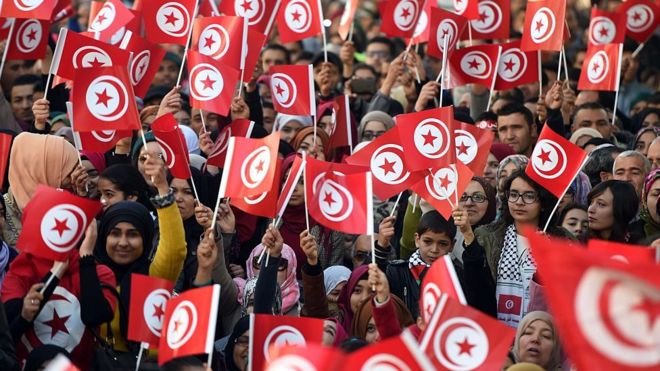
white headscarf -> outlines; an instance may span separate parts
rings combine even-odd
[[[199,143],[199,139],[196,133],[193,129],[188,126],[184,125],[179,125],[182,131],[185,138],[187,147],[190,154],[194,154],[199,155],[200,153]]]
[[[343,266],[339,265],[335,265],[330,267],[329,267],[324,270],[324,284],[326,295],[327,295],[333,290],[341,283],[349,280],[351,274],[351,270]]]
[[[296,121],[302,123],[303,127],[312,126],[313,124],[312,118],[310,116],[290,115],[286,114],[278,113],[275,118],[273,128],[273,132],[281,130],[289,121]]]

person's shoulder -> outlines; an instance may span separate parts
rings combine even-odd
[[[496,220],[488,224],[479,227],[474,230],[475,235],[486,235],[490,234],[495,233],[501,230],[504,230],[506,226],[503,220],[499,219],[501,220]]]

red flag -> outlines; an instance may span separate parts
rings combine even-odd
[[[282,0],[282,4],[277,16],[277,23],[279,32],[280,42],[283,43],[294,42],[318,35],[322,32],[323,28],[322,23],[323,19],[321,3],[320,0]]]
[[[120,66],[84,69],[77,70],[74,76],[76,82],[71,94],[71,100],[75,108],[73,117],[78,131],[121,130],[139,130],[141,126],[132,87],[125,66]]]
[[[129,52],[74,32],[70,32],[65,28],[61,28],[57,45],[53,55],[53,59],[51,69],[52,73],[62,78],[73,81],[76,70],[86,68],[99,67],[122,66],[124,70],[129,64],[130,54]]]
[[[307,157],[304,177],[307,196],[307,205],[310,215],[318,222],[328,228],[335,230],[353,234],[373,234],[373,192],[370,172],[364,172],[363,167],[349,165],[339,166],[335,164],[317,160]],[[349,171],[343,171],[339,169],[346,169]]]
[[[164,154],[164,160],[173,177],[184,179],[188,179],[192,176],[189,163],[188,149],[182,132],[178,125],[177,121],[171,113],[169,113],[158,118],[152,123],[151,128],[154,135]]]
[[[395,117],[396,122],[399,129],[400,140],[404,153],[405,161],[410,170],[424,170],[435,167],[456,162],[455,156],[454,141],[452,137],[453,131],[453,106],[439,108],[413,113],[399,115]]]
[[[225,158],[229,140],[232,136],[249,138],[254,127],[254,122],[246,119],[239,119],[232,122],[221,130],[214,144],[211,154],[208,155],[207,164],[218,167],[223,167],[225,162]]]
[[[192,41],[193,49],[203,55],[219,61],[236,69],[241,69],[243,62],[243,45],[245,44],[244,25],[244,19],[239,17],[231,16],[220,16],[216,17],[211,17],[199,18],[195,20],[193,28]]]
[[[44,58],[48,42],[50,22],[36,19],[16,19],[14,27],[13,34],[9,43],[6,59],[13,60],[34,60]]]
[[[344,9],[340,18],[338,27],[337,31],[339,34],[342,40],[347,40],[350,33],[350,28],[353,23],[356,12],[359,4],[359,0],[347,0],[344,6]]]
[[[248,28],[246,47],[246,51],[244,65],[244,70],[247,72],[243,74],[243,82],[248,83],[252,78],[252,74],[247,71],[253,71],[260,57],[261,51],[266,41],[266,35],[258,31]]]
[[[564,240],[552,240],[530,231],[528,235],[538,267],[538,272],[544,284],[544,292],[569,357],[578,369],[586,370],[593,369],[619,371],[641,370],[657,370],[660,365],[660,340],[658,336],[658,314],[660,310],[660,278],[657,264],[646,264],[640,263],[624,264],[572,245],[567,245]]]
[[[426,323],[430,322],[432,316],[440,301],[442,296],[446,295],[464,305],[468,305],[459,281],[450,255],[446,254],[441,258],[432,263],[430,268],[424,277],[420,290],[419,306],[421,315]]]
[[[168,43],[181,45],[185,45],[187,41],[194,14],[196,10],[197,0],[171,0],[165,3],[158,1],[144,1],[142,8],[142,12],[145,28],[146,39],[153,43]]]
[[[282,217],[295,189],[299,182],[304,170],[306,162],[303,152],[303,157],[297,156],[295,157],[286,180],[283,185],[277,201],[277,214],[280,219]]]
[[[453,0],[454,13],[462,16],[470,20],[478,19],[480,14],[478,4],[479,0]]]
[[[423,1],[424,6],[421,11],[415,28],[412,37],[412,43],[416,45],[417,44],[426,43],[429,41],[431,25],[430,20],[433,7],[430,1]]]
[[[47,365],[43,370],[46,371],[80,371],[80,369],[73,364],[70,359],[66,357],[63,353],[59,353],[56,357],[49,361]]]
[[[34,195],[24,210],[22,218],[23,228],[19,236],[16,246],[20,251],[26,251],[36,256],[58,261],[66,259],[72,249],[76,248],[79,242],[83,237],[88,226],[101,209],[101,205],[98,201],[76,196],[70,193],[45,186],[39,185]]]
[[[626,27],[626,16],[625,12],[610,12],[593,7],[591,11],[591,16],[588,33],[588,37],[589,43],[598,45],[603,44],[622,43],[625,41]]]
[[[656,2],[648,0],[628,0],[621,3],[617,9],[617,13],[626,13],[626,35],[640,43],[646,42],[651,36],[657,27],[659,22],[660,10]]]
[[[476,19],[469,21],[472,28],[472,37],[475,39],[508,39],[510,35],[510,1],[504,0],[482,0],[478,2],[478,15]]]
[[[450,87],[454,87],[466,85],[472,83],[480,84],[488,88],[492,87],[496,78],[502,46],[493,44],[484,44],[462,48],[453,52],[448,59],[449,79],[449,83]]]
[[[454,135],[456,153],[457,159],[464,164],[477,176],[482,176],[494,138],[494,132],[491,130],[481,129],[473,125],[461,122],[455,122]]]
[[[275,111],[285,114],[298,115],[315,116],[316,112],[315,91],[314,86],[313,69],[312,65],[283,65],[270,67],[271,76],[270,85],[271,89],[272,101]]]
[[[416,340],[412,334],[407,329],[399,336],[393,337],[380,341],[351,353],[347,357],[344,370],[352,371],[373,370],[400,370],[417,371],[430,370],[435,369],[429,360],[420,350]]]
[[[321,343],[323,336],[324,320],[315,318],[282,316],[278,316],[259,314],[251,314],[250,319],[250,353],[248,363],[251,370],[262,370],[271,360],[272,351],[284,345],[295,346],[303,348],[308,344]]]
[[[317,344],[308,344],[304,347],[293,345],[283,345],[274,349],[271,353],[271,360],[263,370],[268,371],[301,370],[309,371],[324,370],[336,370],[343,369],[346,365],[345,361],[346,357],[342,351],[334,347],[330,347]],[[251,371],[255,371],[259,369],[251,368]]]
[[[617,44],[595,45],[592,44],[588,46],[584,61],[584,67],[581,71],[580,77],[578,83],[578,90],[618,91],[619,85],[623,44]]]
[[[629,264],[642,264],[649,263],[653,264],[655,261],[656,250],[647,246],[638,246],[594,239],[590,239],[587,246],[587,250],[599,255],[618,261]]]
[[[247,213],[252,215],[265,217],[271,219],[275,217],[279,191],[279,180],[281,176],[281,160],[278,158],[276,162],[274,181],[272,182],[271,189],[258,195],[241,197],[234,197],[230,199],[230,204]]]
[[[447,37],[448,50],[450,54],[455,50],[456,43],[461,37],[467,25],[468,20],[464,17],[445,10],[440,8],[432,8],[431,13],[431,25],[429,42],[428,47],[428,54],[439,59],[443,59],[444,38]]]
[[[578,171],[579,172],[587,153],[583,150],[566,139],[554,132],[549,126],[545,125],[539,136],[538,140],[525,171],[527,175],[557,197],[562,197],[565,191],[573,180]]]
[[[222,0],[218,7],[221,12],[226,15],[237,16],[248,19],[248,23],[250,28],[266,35],[270,33],[274,20],[278,12],[281,0]]]
[[[6,0],[2,2],[2,7],[0,12],[0,16],[7,18],[27,19],[50,20],[54,9],[57,4],[57,0]]]
[[[501,44],[502,50],[499,60],[495,85],[495,90],[505,90],[529,83],[538,82],[538,52],[523,52],[520,48],[521,41],[517,40],[509,43]]]
[[[220,15],[220,13],[218,7],[216,3],[216,0],[201,0],[200,3],[199,8],[198,15],[202,17],[212,17]]]
[[[430,169],[424,179],[412,186],[411,189],[435,208],[445,219],[449,220],[456,200],[460,198],[471,180],[473,175],[472,171],[466,166],[459,161],[454,164],[438,168],[431,172]]]
[[[237,137],[231,137],[229,140],[218,197],[242,197],[259,195],[272,189],[272,184],[276,181],[275,177],[280,135],[278,131],[260,139],[253,139]]]
[[[0,188],[3,187],[9,159],[11,147],[13,140],[13,135],[6,133],[0,133]]]
[[[410,38],[413,36],[423,5],[424,0],[387,0],[384,5],[384,10],[381,14],[382,18],[381,31],[388,36],[393,37]]]
[[[352,146],[352,126],[351,128],[352,118],[348,95],[340,95],[335,98],[332,110],[332,126],[330,142],[330,147],[333,148]]]
[[[129,67],[129,76],[135,92],[136,96],[141,97],[145,96],[155,75],[158,71],[160,65],[166,53],[166,51],[158,45],[151,43],[140,37],[132,31],[127,31],[120,45],[120,48],[134,53]]]
[[[160,342],[163,321],[165,314],[166,305],[171,297],[171,293],[174,287],[174,283],[164,279],[133,273],[131,276],[131,288],[127,338],[132,341],[148,343],[150,348],[157,349]]]
[[[190,85],[190,103],[192,107],[207,111],[216,113],[222,116],[227,116],[236,87],[239,80],[239,71],[192,50],[188,50],[188,69]]]
[[[540,0],[538,1],[529,1],[527,5],[521,45],[522,51],[534,51],[538,50],[553,51],[560,51],[563,41],[563,36],[566,5],[566,0]]]
[[[206,353],[210,354],[213,350],[213,342],[216,328],[217,310],[220,298],[220,285],[214,285],[189,290],[168,300],[161,333],[161,340],[158,355],[158,364],[162,365],[174,358],[190,355]]]
[[[142,23],[141,12],[133,10],[129,10],[134,16],[128,23],[113,34],[108,42],[112,45],[119,45],[123,41],[125,36],[129,31],[136,35],[142,35]]]
[[[469,306],[462,305],[457,301],[442,294],[438,307],[423,333],[420,348],[432,361],[435,367],[440,370],[497,370],[501,368],[513,341],[515,333],[514,329],[483,313]]]
[[[382,200],[386,200],[395,195],[407,189],[425,177],[424,172],[411,172],[404,158],[404,149],[400,142],[398,126],[395,126],[350,156],[346,158],[346,162],[353,165],[363,166],[369,168],[373,176],[373,190],[375,195]]]
[[[1,23],[0,30],[0,40],[3,40],[8,38],[10,29],[12,24],[12,19],[10,18],[0,18],[0,25]]]
[[[93,19],[89,23],[88,32],[98,33],[97,39],[104,41],[109,41],[120,29],[128,24],[135,16],[120,0],[106,0]]]
[[[74,123],[73,106],[71,102],[66,102],[67,114],[70,122],[70,126],[73,132],[73,136],[75,147],[80,151],[87,151],[100,153],[104,153],[112,149],[119,140],[125,138],[132,136],[132,130],[126,130],[121,131],[115,130],[103,130],[87,132],[79,132]]]

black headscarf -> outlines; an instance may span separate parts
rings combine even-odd
[[[482,177],[474,176],[471,180],[478,182],[483,188],[488,202],[488,206],[484,215],[472,228],[475,228],[482,225],[488,224],[495,220],[497,212],[497,204],[496,199],[497,193],[494,187],[487,181]]]
[[[233,354],[236,340],[244,333],[249,330],[250,326],[250,316],[244,316],[239,319],[237,323],[236,323],[232,332],[228,339],[227,343],[225,347],[224,355],[226,368],[231,371],[241,371],[235,363],[233,358]]]

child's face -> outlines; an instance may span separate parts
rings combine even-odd
[[[424,232],[420,235],[416,233],[415,236],[415,243],[420,252],[421,257],[427,264],[431,264],[436,260],[452,251],[454,242],[445,232],[437,233],[429,230]]]

